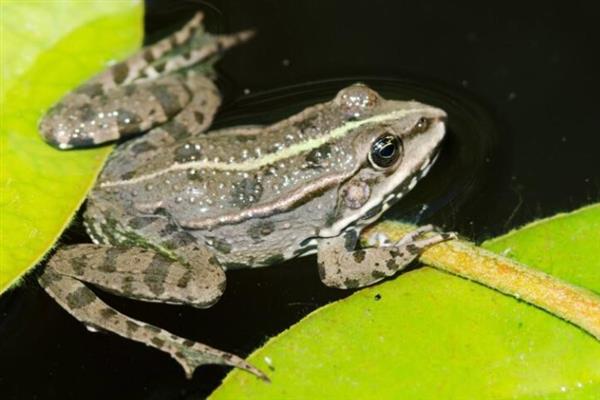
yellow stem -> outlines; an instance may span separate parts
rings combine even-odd
[[[574,324],[600,340],[600,296],[591,291],[576,286],[512,260],[481,248],[470,242],[463,240],[453,240],[433,246],[422,253],[418,261],[433,267],[474,281],[529,303],[545,310]],[[416,228],[416,226],[392,221],[385,221],[370,228],[364,232],[363,238],[367,238],[377,232],[385,233],[393,242]]]

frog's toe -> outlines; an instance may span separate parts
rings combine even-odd
[[[260,379],[266,382],[270,382],[268,376],[262,371],[235,354],[224,352],[210,347],[200,343],[185,340],[178,346],[180,350],[170,353],[183,368],[188,379],[191,379],[196,368],[202,365],[213,364],[225,365],[239,368],[251,373]]]

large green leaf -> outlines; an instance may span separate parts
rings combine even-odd
[[[269,373],[273,383],[267,384],[242,371],[233,370],[210,398],[215,399],[391,398],[425,399],[600,399],[600,343],[580,329],[535,307],[470,281],[430,268],[420,268],[380,285],[359,291],[348,298],[319,309],[254,353],[249,360]],[[483,245],[498,252],[506,252],[517,259],[599,292],[600,204],[569,214],[538,222]]]
[[[124,57],[139,45],[142,35],[141,1],[96,1],[3,2],[1,6],[2,52],[1,58],[2,66],[0,155],[1,159],[0,292],[16,281],[20,275],[36,264],[51,247],[81,204],[110,148],[82,151],[62,152],[54,149],[44,143],[37,132],[37,124],[44,111],[69,90],[107,66],[108,61]]]

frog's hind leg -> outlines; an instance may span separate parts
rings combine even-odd
[[[101,85],[104,91],[117,87],[164,76],[173,72],[200,64],[206,61],[214,61],[213,57],[218,56],[227,49],[245,41],[252,37],[252,31],[243,31],[231,34],[215,35],[205,32],[202,24],[203,14],[199,12],[179,30],[159,41],[143,48],[127,59],[112,66],[105,71],[86,82],[83,86],[96,85]]]
[[[218,105],[220,101],[215,86],[208,78],[201,76],[190,77],[178,75],[168,75],[151,81],[111,89],[106,96],[90,96],[76,92],[69,94],[65,100],[49,111],[40,124],[39,128],[42,135],[47,142],[61,149],[92,146],[138,134],[171,120],[198,98],[207,95],[217,99],[213,102]],[[206,89],[200,93],[193,93],[190,89],[190,85],[199,86],[195,81],[202,81]],[[217,107],[209,104],[209,109]]]
[[[170,73],[191,68],[203,72],[209,76],[212,72],[212,65],[224,51],[238,44],[246,41],[254,35],[253,31],[247,30],[232,34],[222,35],[213,35],[209,33],[202,32],[192,36],[184,45],[174,47],[170,53],[150,63],[140,71],[139,80],[152,79]]]
[[[200,16],[196,16],[193,20],[171,36],[145,48],[125,61],[116,64],[67,95],[48,111],[39,124],[40,133],[47,142],[61,149],[93,146],[141,133],[169,121],[186,109],[186,116],[179,118],[190,122],[189,116],[196,117],[195,121],[202,121],[184,129],[194,133],[205,129],[221,100],[216,88],[206,75],[210,75],[212,65],[222,51],[250,37],[250,32],[241,32],[229,35],[212,35],[203,31]],[[170,132],[180,128],[181,124],[170,128]],[[204,111],[195,113],[187,109]]]
[[[192,304],[201,307],[210,306],[220,295],[223,289],[224,278],[218,266],[213,265],[200,270],[199,275],[193,276],[196,270],[147,249],[135,248],[119,248],[97,245],[78,245],[61,249],[53,256],[39,280],[42,287],[69,313],[88,327],[112,332],[166,352],[179,362],[189,379],[198,366],[206,364],[222,364],[244,369],[266,380],[266,375],[239,357],[190,340],[182,338],[160,328],[129,317],[117,311],[98,298],[95,293],[86,286],[86,282],[124,296],[141,300]],[[206,282],[222,282],[213,286]]]
[[[161,59],[174,49],[185,44],[195,35],[202,32],[202,27],[203,13],[197,13],[194,17],[185,24],[182,28],[159,41],[143,48],[125,60],[113,65],[105,71],[97,75],[80,87],[80,90],[88,86],[95,86],[100,85],[104,92],[115,87],[130,84],[143,77],[147,77],[143,71],[154,62]]]

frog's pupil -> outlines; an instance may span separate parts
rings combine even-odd
[[[384,146],[380,151],[380,153],[379,153],[382,158],[388,158],[392,157],[395,152],[395,146],[391,143],[387,143],[382,146]]]

